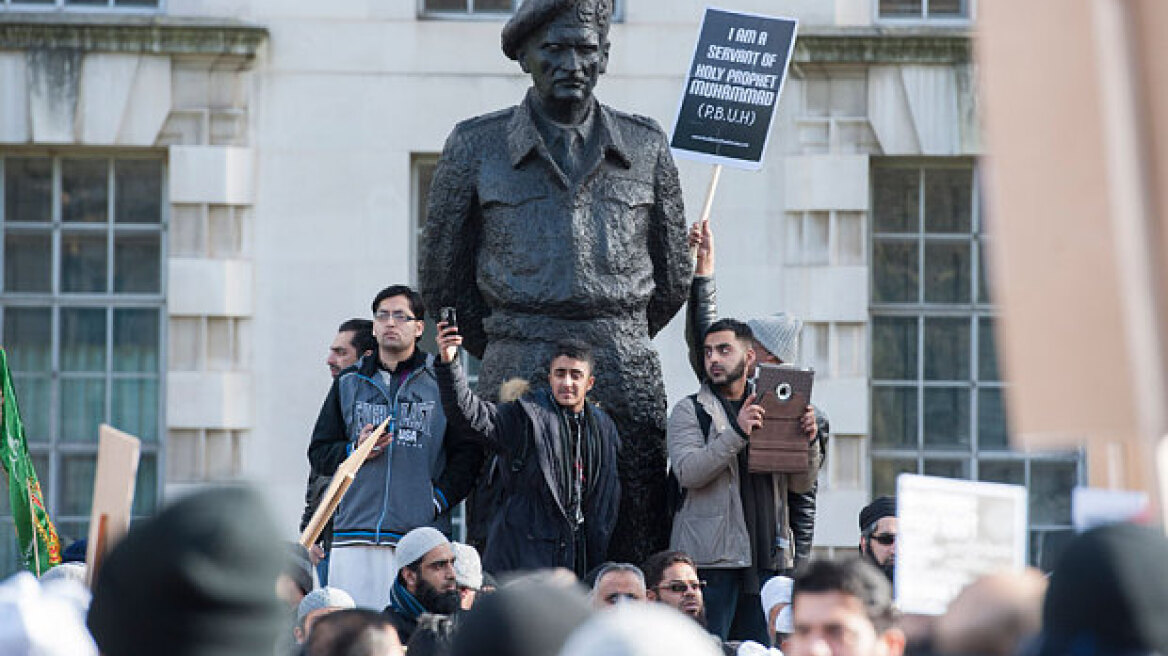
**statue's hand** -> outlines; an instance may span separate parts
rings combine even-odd
[[[437,342],[439,351],[439,355],[442,362],[448,364],[454,360],[462,343],[463,339],[458,333],[457,325],[451,326],[444,322],[438,322],[437,326],[438,330]]]

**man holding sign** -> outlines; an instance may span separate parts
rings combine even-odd
[[[378,441],[340,503],[335,516],[329,583],[350,593],[359,607],[386,607],[396,571],[395,546],[401,537],[418,526],[432,526],[449,535],[451,528],[450,509],[467,494],[481,465],[482,451],[476,444],[447,430],[431,356],[420,350],[416,342],[423,332],[425,307],[419,294],[402,284],[379,291],[372,304],[377,353],[362,359],[335,379],[315,425],[308,455],[315,472],[330,476],[353,449],[374,434],[374,426],[391,417],[390,428]]]
[[[591,93],[608,63],[612,0],[524,0],[502,32],[503,52],[532,77],[532,86],[520,105],[459,123],[447,140],[431,186],[420,271],[422,291],[433,306],[456,306],[466,350],[483,361],[479,387],[492,397],[502,381],[518,376],[534,382],[546,379],[555,343],[579,338],[595,348],[597,379],[593,394],[615,421],[625,445],[621,466],[623,498],[613,559],[637,562],[665,546],[669,520],[659,509],[665,505],[665,445],[666,400],[659,360],[650,340],[678,311],[686,299],[692,270],[685,239],[685,220],[680,185],[665,134],[653,119],[622,113],[599,103]]]

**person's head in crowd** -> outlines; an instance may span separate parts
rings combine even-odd
[[[648,599],[662,603],[671,607],[690,617],[702,627],[706,626],[705,606],[703,592],[705,582],[699,579],[695,562],[691,557],[681,551],[663,551],[652,555],[642,564]]]
[[[658,604],[633,604],[620,607],[614,611],[597,614],[573,632],[560,652],[560,656],[591,656],[601,654],[605,656],[717,656],[723,653],[717,639],[675,611]]]
[[[599,568],[592,591],[592,604],[594,608],[600,609],[626,602],[646,602],[646,589],[644,576],[641,570],[636,566],[628,563],[608,562]]]
[[[62,563],[74,562],[85,563],[87,558],[87,548],[88,542],[87,538],[81,538],[70,543],[66,548],[62,550]]]
[[[933,630],[933,646],[936,653],[957,656],[1012,656],[1026,640],[1037,634],[1041,627],[1042,602],[1048,583],[1040,571],[1032,568],[1019,572],[1000,573],[983,576],[970,584],[951,601],[944,615],[939,618]]]
[[[375,297],[372,303],[373,319],[372,331],[378,346],[380,356],[383,361],[400,362],[413,356],[417,341],[424,331],[425,307],[421,295],[406,285],[393,285],[381,290]]]
[[[283,625],[284,610],[274,591],[284,549],[277,538],[278,530],[257,493],[242,486],[201,491],[178,501],[151,518],[135,522],[123,540],[108,554],[97,574],[88,619],[89,628],[103,656],[249,656],[271,652]]]
[[[551,656],[559,653],[569,634],[592,614],[587,598],[579,585],[566,585],[556,579],[545,576],[524,576],[499,588],[497,592],[482,598],[462,619],[453,641],[452,656]]]
[[[1050,577],[1043,608],[1040,656],[1060,656],[1066,654],[1168,654],[1168,541],[1161,529],[1130,524],[1117,524],[1096,528],[1076,537],[1067,544]]]
[[[285,543],[284,563],[276,584],[277,595],[294,611],[307,594],[314,589],[313,568],[307,549],[298,543]]]
[[[377,347],[377,343],[373,335],[373,322],[367,319],[354,318],[344,321],[338,328],[337,333],[329,348],[329,353],[326,363],[333,377],[337,376],[341,371],[355,364],[361,357],[371,354]]]
[[[367,609],[345,609],[323,616],[315,623],[304,652],[306,656],[400,656],[403,652],[398,636],[392,624],[381,614]]]
[[[745,385],[746,379],[755,366],[757,357],[753,347],[754,337],[749,325],[735,319],[725,318],[714,322],[706,331],[703,341],[703,357],[705,374],[712,387],[721,394],[736,393],[739,385]]]
[[[480,555],[473,546],[457,542],[452,542],[451,547],[455,557],[454,566],[456,583],[459,591],[461,609],[468,610],[472,607],[479,591],[483,586],[483,574]]]
[[[97,656],[98,650],[85,625],[86,608],[89,601],[89,592],[83,581],[79,583],[68,578],[47,579],[47,574],[64,566],[58,565],[43,573],[39,582],[30,572],[19,572],[0,583],[0,654],[7,656]]]
[[[896,556],[896,543],[898,532],[895,497],[881,495],[859,511],[859,527],[860,531],[859,550],[863,557],[880,569],[890,581],[894,580]]]
[[[587,394],[592,388],[595,382],[594,371],[595,362],[592,349],[588,344],[578,340],[564,340],[556,343],[548,369],[548,381],[557,404],[567,410],[578,413],[584,409]]]
[[[864,560],[854,558],[846,560],[814,560],[796,574],[793,583],[792,606],[794,630],[783,652],[788,656],[902,656],[905,648],[905,636],[897,626],[890,582],[874,567]]]
[[[392,594],[400,595],[403,590],[415,599],[425,612],[444,614],[449,614],[459,610],[461,601],[454,567],[455,557],[450,541],[440,532],[432,527],[419,527],[409,532],[397,543],[396,554],[400,567]]]
[[[793,582],[788,576],[775,576],[766,581],[760,592],[762,609],[767,622],[768,635],[773,646],[779,646],[786,634],[792,632],[789,624],[790,614],[785,615],[787,621],[782,627],[778,627],[780,616],[785,609],[789,608]]]
[[[767,317],[750,319],[746,322],[753,334],[753,347],[759,362],[773,364],[794,363],[798,357],[800,332],[802,327],[802,321],[784,312],[780,312]]]
[[[315,622],[325,616],[337,611],[356,608],[356,604],[348,593],[338,588],[325,586],[311,591],[300,603],[297,610],[296,624],[294,628],[294,636],[297,643],[304,644],[310,635]]]
[[[431,614],[427,613],[419,616],[416,628],[412,633],[405,647],[406,652],[411,656],[447,656],[451,653],[454,633],[457,627],[457,616],[451,615]]]

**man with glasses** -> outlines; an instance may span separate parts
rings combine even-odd
[[[652,555],[643,564],[642,569],[644,573],[648,599],[670,606],[688,616],[706,629],[706,618],[703,591],[706,582],[699,580],[696,566],[692,558],[680,551],[663,551]]]
[[[341,502],[335,514],[329,583],[350,593],[359,607],[383,608],[389,601],[390,588],[398,569],[394,548],[404,534],[420,526],[433,526],[449,536],[451,529],[450,509],[463,499],[472,485],[483,458],[481,448],[454,430],[448,430],[433,369],[433,358],[416,346],[424,328],[424,305],[420,295],[405,285],[394,285],[379,291],[372,304],[374,318],[372,333],[377,343],[377,353],[360,359],[356,366],[343,371],[334,381],[317,419],[308,453],[314,472],[331,476],[339,464],[388,417],[392,418],[389,429],[378,441]]]
[[[646,584],[644,575],[638,566],[627,563],[608,562],[602,566],[597,574],[592,591],[592,607],[598,610],[624,603],[642,603],[646,601]]]
[[[897,529],[896,502],[895,497],[881,496],[862,509],[859,515],[859,527],[861,532],[859,544],[859,550],[863,557],[882,571],[892,583],[894,579]]]

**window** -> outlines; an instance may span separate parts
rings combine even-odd
[[[972,5],[975,0],[879,0],[878,9],[878,18],[883,21],[894,20],[927,21],[945,21],[968,22],[972,15]]]
[[[521,5],[522,0],[419,0],[420,15],[427,17],[442,18],[476,17],[481,18],[504,18],[510,16]],[[618,21],[622,14],[623,0],[614,0],[613,19]]]
[[[960,161],[907,166],[890,163],[872,168],[871,322],[871,408],[872,494],[894,494],[896,475],[906,472],[957,478],[1022,484],[1029,488],[1032,562],[1045,566],[1070,523],[1069,494],[1080,478],[1080,454],[1022,454],[1009,449],[1004,387],[999,371],[993,331],[994,311],[985,282],[983,252],[988,240],[981,230],[977,172],[970,163]]]
[[[162,358],[164,340],[165,166],[161,158],[76,155],[51,156],[43,153],[0,153],[0,222],[4,263],[0,279],[0,342],[6,346],[31,452],[51,516],[65,543],[87,535],[96,457],[98,424],[105,422],[139,436],[144,441],[133,514],[151,514],[156,504],[161,482],[158,472],[163,421]],[[5,497],[0,508],[0,576],[17,567],[10,511]]]
[[[163,8],[162,4],[163,0],[0,0],[0,8],[20,11],[37,10],[76,10],[85,11],[120,10],[146,12],[155,12]]]
[[[842,266],[861,265],[865,264],[864,215],[860,211],[822,211],[787,212],[787,241],[786,264],[793,266],[810,266],[831,265]]]
[[[850,66],[809,64],[800,67],[801,102],[795,122],[797,133],[797,154],[880,154],[880,147],[868,121],[868,72],[866,68]]]

